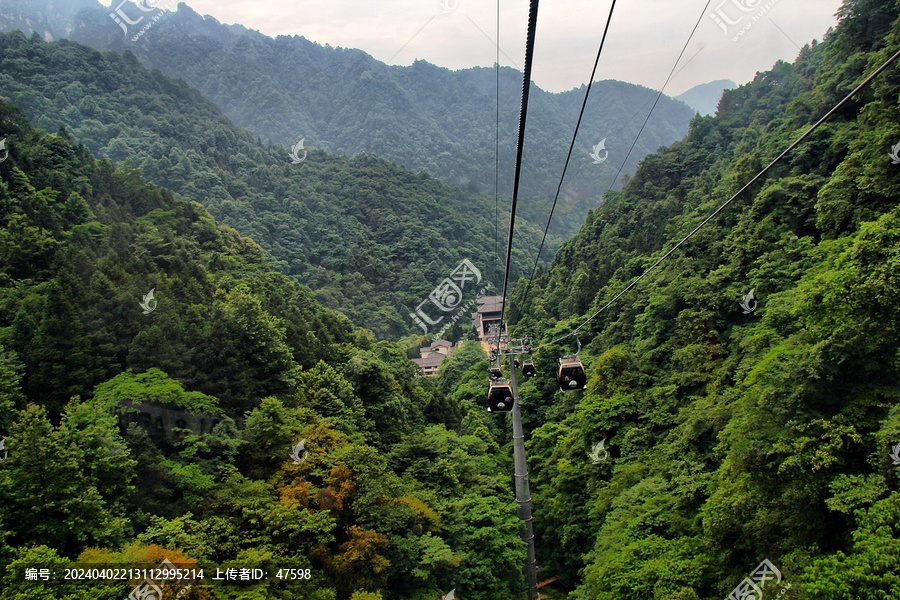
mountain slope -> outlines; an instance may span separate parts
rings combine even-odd
[[[677,96],[677,99],[683,101],[702,115],[715,115],[720,100],[724,91],[738,87],[737,84],[730,80],[718,80],[711,82],[698,85]]]
[[[0,457],[0,597],[120,599],[154,587],[146,579],[62,578],[67,567],[156,568],[166,559],[182,568],[205,569],[206,576],[191,583],[179,597],[223,600],[240,596],[299,599],[430,598],[452,585],[474,600],[522,596],[523,547],[518,537],[508,453],[495,451],[508,437],[471,398],[448,399],[434,392],[399,348],[352,327],[346,317],[322,307],[297,283],[269,268],[258,245],[217,222],[200,205],[181,201],[143,179],[137,171],[96,159],[65,136],[35,131],[14,106],[0,100],[0,137],[8,143],[0,158],[0,437],[4,445]],[[215,572],[236,566],[267,569],[265,580],[245,583],[213,581]],[[484,371],[486,360],[479,344],[472,344],[452,359],[460,370]],[[33,581],[23,574],[26,563],[57,571],[57,579]],[[434,424],[429,414],[456,414],[455,424]],[[458,371],[437,381],[451,388],[463,374]],[[159,582],[173,598],[171,583]]]
[[[415,174],[374,156],[339,157],[314,149],[301,164],[293,165],[285,149],[262,146],[246,131],[234,127],[215,105],[181,82],[144,69],[132,54],[102,53],[68,41],[49,43],[14,32],[0,35],[0,90],[21,107],[36,126],[55,131],[62,127],[91,151],[115,161],[131,161],[149,180],[207,208],[217,219],[259,242],[280,272],[293,276],[316,291],[320,300],[382,336],[399,336],[419,329],[408,315],[464,259],[469,259],[489,281],[499,284],[494,197],[469,193],[443,184],[424,173]],[[514,267],[525,269],[537,250],[539,232],[524,220]],[[502,213],[499,228],[506,227]]]
[[[126,36],[102,8],[83,9],[65,30],[52,30],[51,35],[78,41],[101,50],[133,51],[147,68],[157,68],[168,76],[180,78],[212,100],[239,126],[246,127],[265,140],[288,147],[305,137],[308,146],[351,156],[361,153],[374,154],[417,171],[424,170],[445,181],[475,192],[493,192],[495,179],[495,139],[496,119],[495,74],[492,69],[476,68],[453,72],[419,60],[410,67],[388,66],[359,50],[323,47],[298,36],[271,38],[238,25],[229,26],[199,15],[182,2],[176,14],[168,13],[134,43],[135,25]],[[615,81],[598,82],[588,106],[554,231],[566,236],[574,233],[589,208],[597,206],[603,193],[617,182],[613,180],[657,93],[650,89]],[[522,186],[532,196],[540,196],[542,206],[555,191],[584,93],[584,87],[556,95],[533,87]],[[664,96],[623,170],[632,172],[641,157],[684,136],[693,111],[680,102]],[[522,73],[505,67],[500,71],[501,134],[500,192],[510,194]],[[34,29],[25,20],[13,18],[15,0],[0,0],[0,12],[8,26],[20,28],[29,36]],[[606,138],[610,159],[596,166],[589,157],[591,147]],[[129,13],[134,21],[142,14],[134,9]]]
[[[660,597],[712,599],[726,597],[767,558],[780,573],[765,582],[765,596],[872,600],[898,597],[897,574],[900,570],[900,472],[893,456],[900,448],[900,173],[888,153],[900,137],[900,84],[895,63],[766,176],[711,221],[632,290],[578,331],[591,377],[584,395],[559,393],[551,374],[521,387],[531,436],[530,456],[539,562],[555,565],[571,598],[614,600]],[[581,232],[565,243],[526,301],[521,281],[512,296],[518,323],[512,330],[551,340],[568,333],[601,308],[764,167],[900,48],[900,7],[891,0],[846,1],[838,28],[822,43],[804,49],[794,64],[782,63],[741,88],[724,93],[717,117],[696,117],[687,138],[646,159],[623,191],[590,215]],[[538,351],[538,369],[553,374],[557,356],[574,350],[575,339],[569,338]],[[605,437],[611,458],[598,467],[585,460],[592,447]]]
[[[24,25],[29,35],[34,31],[49,41],[64,37],[71,32],[77,15],[85,10],[92,12],[97,10],[99,4],[94,0],[18,0],[3,5],[0,9],[0,31],[19,29]]]

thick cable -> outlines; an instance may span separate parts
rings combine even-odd
[[[499,175],[500,153],[500,66],[499,62],[500,54],[500,0],[497,1],[496,50],[495,66],[496,86],[496,125],[495,148],[495,254],[497,259],[500,259],[499,240]]]
[[[613,0],[611,6],[591,75],[589,79],[580,113],[575,128],[557,190],[553,201],[548,219],[535,261],[531,275],[530,275],[522,303],[524,309],[526,302],[545,242],[558,201],[576,141],[588,101],[590,92],[595,79],[599,63],[617,1]]]
[[[612,183],[601,198],[605,196],[612,188],[617,180],[628,159],[633,152],[637,142],[649,121],[668,84],[673,77],[675,70],[680,62],[691,40],[695,34],[712,0],[708,0],[704,9],[697,21],[662,87],[657,95],[649,112],[638,132],[624,160],[618,169],[616,174],[613,178]],[[538,253],[531,276],[529,277],[522,303],[524,309],[527,305],[527,298],[530,291],[544,243],[542,238],[541,246]],[[551,220],[561,188],[563,182],[561,177],[560,182],[550,215]],[[607,22],[607,29],[608,29],[615,3],[614,1],[610,12],[610,18]],[[544,234],[545,240],[550,224],[549,219]],[[601,41],[600,51],[597,58],[598,62],[602,50],[603,42]],[[572,148],[576,139],[573,137],[572,147],[570,147],[569,156],[571,156]],[[567,156],[566,167],[570,159]],[[585,97],[585,106],[587,101],[587,94]],[[593,73],[590,81],[593,82]],[[565,177],[565,168],[562,176]],[[604,41],[606,36],[606,32],[604,32]],[[581,111],[584,112],[584,105]],[[597,66],[595,62],[595,71]],[[580,115],[579,124],[581,119]]]
[[[625,288],[571,332],[552,341],[535,348],[535,351],[541,348],[552,345],[575,335],[586,325],[616,302],[620,297],[632,289],[651,272],[728,206],[744,192],[759,180],[848,102],[860,91],[898,59],[900,55],[898,51],[822,117],[802,135],[739,190],[661,257]]]
[[[501,333],[505,310],[511,263],[511,256],[521,171],[521,167],[526,126],[528,102],[531,82],[531,76],[539,0],[531,0],[527,34],[522,96],[516,156],[514,180],[507,251],[504,280],[500,323]]]

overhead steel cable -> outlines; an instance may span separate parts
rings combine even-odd
[[[535,350],[552,345],[575,335],[591,321],[610,307],[620,298],[634,287],[693,236],[743,193],[758,181],[847,103],[860,91],[885,70],[900,58],[900,51],[898,51],[822,117],[794,142],[738,191],[712,213],[625,288],[568,334],[559,337],[534,349]]]
[[[675,70],[682,59],[686,50],[697,30],[712,0],[708,0],[703,12],[698,19],[667,78],[654,101],[652,106],[633,142],[624,160],[613,178],[612,183],[603,196],[611,190],[617,180],[634,149],[668,84],[674,76]],[[535,263],[524,294],[522,303],[523,308],[527,305],[527,301],[544,243],[549,230],[550,220],[548,221]],[[563,172],[550,214],[551,220],[557,203],[563,181],[575,141],[574,135]],[[610,14],[597,57],[598,63],[615,5],[615,0],[611,7]],[[582,111],[578,121],[579,126],[588,98],[586,94]],[[597,67],[596,61],[591,79],[591,85],[595,74]],[[577,124],[575,133],[577,137],[578,127]],[[590,83],[586,92],[590,92]]]
[[[531,76],[539,0],[531,0],[528,25],[521,105],[512,198],[508,241],[502,299],[500,324],[501,334],[506,307],[506,300],[510,273],[512,248],[521,171],[521,167],[527,117],[528,102],[531,82]]]
[[[533,269],[528,281],[522,304],[524,308],[546,239],[567,171],[588,101],[591,89],[595,79],[599,63],[616,5],[616,0],[612,0],[611,6],[591,75],[589,79],[580,113],[575,128],[564,166],[543,235],[535,261]]]
[[[495,66],[496,88],[496,125],[495,148],[495,249],[496,259],[500,259],[499,240],[499,182],[500,148],[500,66],[499,62],[500,54],[500,0],[497,1],[496,50]]]
[[[524,526],[519,535],[526,545],[525,573],[529,600],[536,600],[540,597],[537,588],[537,568],[531,506],[531,498],[519,401],[515,383],[514,358],[510,356],[510,378],[512,398],[513,433],[515,496],[518,506],[517,513]],[[511,264],[512,248],[514,236],[516,211],[520,181],[531,77],[539,0],[531,0],[528,24],[521,105],[509,230],[500,320],[497,332],[498,365]]]
[[[620,175],[632,153],[638,141],[650,119],[667,86],[675,74],[675,70],[683,57],[686,50],[708,10],[712,0],[708,0],[696,23],[670,72],[670,73],[660,90],[644,122],[638,132],[625,158],[619,167],[608,189],[603,195],[601,199],[614,187]]]

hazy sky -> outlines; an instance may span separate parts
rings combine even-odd
[[[793,60],[804,44],[821,37],[833,24],[842,0],[710,0],[683,0],[618,0],[597,79],[618,79],[660,89],[697,21],[702,20],[666,92],[674,96],[695,85],[718,79],[730,79],[742,84],[751,79],[757,71],[768,70],[778,59]],[[406,66],[418,58],[452,69],[494,64],[498,2],[491,0],[381,0],[377,2],[357,0],[190,0],[186,3],[200,14],[209,14],[224,23],[239,23],[268,35],[299,35],[324,45],[359,48],[380,60]],[[588,80],[612,0],[543,0],[539,11],[533,79],[541,88],[556,92],[579,86]],[[529,0],[500,0],[500,32],[501,64],[520,67],[523,62]],[[742,27],[748,27],[741,38],[731,41]],[[731,21],[733,25],[718,25],[712,14],[723,23]]]

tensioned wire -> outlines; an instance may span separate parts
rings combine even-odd
[[[586,106],[591,85],[593,82],[603,45],[615,5],[614,0],[611,7],[610,14],[595,64],[579,118],[556,194],[552,206],[538,254],[522,300],[523,308],[527,306],[527,300],[540,257],[558,199],[573,149],[584,111]],[[645,120],[639,130],[626,156],[613,179],[611,184],[604,196],[611,190],[628,160],[667,86],[675,74],[675,70],[682,59],[704,16],[710,5],[712,0],[708,0],[671,70],[666,80],[660,90]]]
[[[526,302],[551,223],[555,209],[557,205],[563,183],[571,158],[576,140],[586,108],[590,93],[596,74],[617,1],[613,0],[611,4],[609,15],[606,23],[593,68],[586,90],[582,106],[578,118],[555,196],[551,208],[546,227],[539,248],[531,275],[530,275],[522,303],[523,307],[526,306]]]
[[[511,257],[520,180],[525,131],[532,67],[539,0],[531,0],[527,33],[522,95],[516,156],[508,241],[502,299],[500,325],[499,330],[502,334],[502,326],[506,308],[506,301],[511,263]]]
[[[692,32],[684,46],[670,73],[659,92],[644,122],[638,132],[625,158],[619,168],[604,196],[611,191],[629,158],[654,111],[666,88],[675,74],[675,70],[683,57],[691,40],[699,26],[710,5],[712,0],[708,0],[706,5],[696,23]]]
[[[496,49],[495,67],[496,85],[496,125],[495,148],[495,250],[496,258],[500,259],[499,238],[499,175],[500,153],[500,65],[499,61],[500,55],[500,0],[497,0]]]
[[[550,342],[543,344],[534,350],[550,346],[575,335],[591,321],[605,311],[626,293],[632,289],[651,272],[678,249],[750,187],[758,181],[824,123],[828,120],[859,92],[900,57],[900,51],[898,51],[822,117],[794,142],[755,176],[737,192],[721,205],[711,214],[626,287],[572,331]]]

